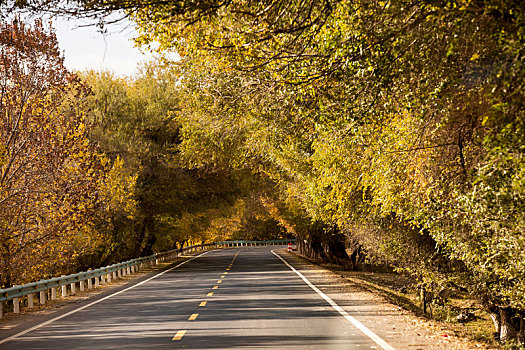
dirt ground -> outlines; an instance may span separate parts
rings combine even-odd
[[[350,314],[359,319],[362,323],[397,349],[500,349],[496,344],[475,340],[476,334],[463,324],[438,321],[425,317],[414,302],[415,296],[403,291],[413,283],[409,278],[393,273],[355,272],[341,270],[339,266],[311,261],[294,253],[287,252],[285,256],[290,263],[316,285],[334,300]],[[492,327],[489,320],[481,320],[485,332]]]

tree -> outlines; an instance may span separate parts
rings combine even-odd
[[[1,247],[0,251],[1,283],[6,287],[16,283],[30,282],[36,279],[69,271],[77,266],[79,256],[90,252],[101,243],[103,236],[94,229],[93,217],[103,208],[105,201],[100,189],[108,171],[107,160],[92,147],[86,136],[86,126],[82,121],[82,116],[76,108],[76,100],[84,98],[88,92],[77,78],[64,68],[54,32],[50,29],[46,30],[39,20],[33,26],[29,26],[16,19],[9,23],[2,23],[0,27],[0,80],[0,165],[0,223]]]
[[[167,69],[160,63],[152,63],[145,66],[135,79],[120,79],[104,72],[89,72],[82,77],[92,87],[94,94],[83,108],[89,125],[93,125],[89,137],[111,158],[121,157],[126,173],[136,178],[133,197],[136,202],[136,209],[131,218],[125,215],[113,215],[110,230],[112,243],[104,254],[106,261],[129,258],[175,248],[191,242],[200,242],[207,239],[206,226],[208,222],[228,208],[234,201],[240,190],[228,172],[208,169],[185,167],[179,162],[180,128],[177,118],[181,108],[180,95],[177,85],[178,75],[173,70]]]

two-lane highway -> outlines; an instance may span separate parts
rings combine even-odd
[[[132,348],[142,349],[175,348],[211,349],[230,348],[249,348],[344,349],[391,348],[381,343],[358,324],[337,310],[337,305],[331,305],[314,286],[310,286],[269,248],[241,248],[210,251],[180,265],[171,268],[140,283],[95,301],[0,341],[0,349],[54,349],[71,348],[75,349]]]

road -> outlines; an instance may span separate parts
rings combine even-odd
[[[310,285],[283,260],[268,247],[251,247],[209,251],[190,260],[149,277],[134,285],[86,303],[61,315],[44,321],[0,341],[0,349],[150,349],[173,348],[204,349],[248,348],[287,349],[391,349],[377,336],[344,311],[315,287]]]

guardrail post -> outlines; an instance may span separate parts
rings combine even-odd
[[[51,300],[56,300],[57,298],[57,289],[58,288],[54,287],[52,288],[51,289]]]
[[[21,312],[20,311],[19,298],[14,298],[13,301],[13,312],[17,314]]]
[[[45,305],[46,301],[46,290],[42,290],[41,292],[40,290],[40,303],[41,305]]]
[[[65,284],[61,286],[62,294],[62,296],[63,298],[67,296],[67,284]]]
[[[30,295],[29,293],[27,297],[28,303],[28,308],[31,309],[34,307],[34,295],[32,292]]]
[[[131,268],[128,266],[126,269],[126,274],[129,275],[131,274]]]
[[[92,278],[88,278],[87,280],[88,284],[88,288],[89,290],[93,288],[93,282]]]
[[[104,274],[100,276],[100,284],[103,285],[106,283],[105,279],[106,275]]]
[[[85,290],[85,281],[83,280],[82,279],[79,283],[81,293],[82,292]]]
[[[98,287],[100,286],[100,281],[99,276],[95,276],[97,277],[94,277],[95,281],[95,286]]]
[[[111,283],[112,281],[112,275],[111,273],[107,273],[106,278],[108,283]]]
[[[117,271],[113,271],[112,274],[114,280],[118,279],[117,278]]]
[[[118,278],[122,278],[122,269],[119,269],[117,270]]]
[[[71,295],[75,295],[76,293],[76,283],[74,282],[70,284],[71,294]]]
[[[0,302],[0,318],[4,317],[3,316],[3,302]]]
[[[131,272],[132,274],[135,273],[135,265],[132,265],[131,268]]]

